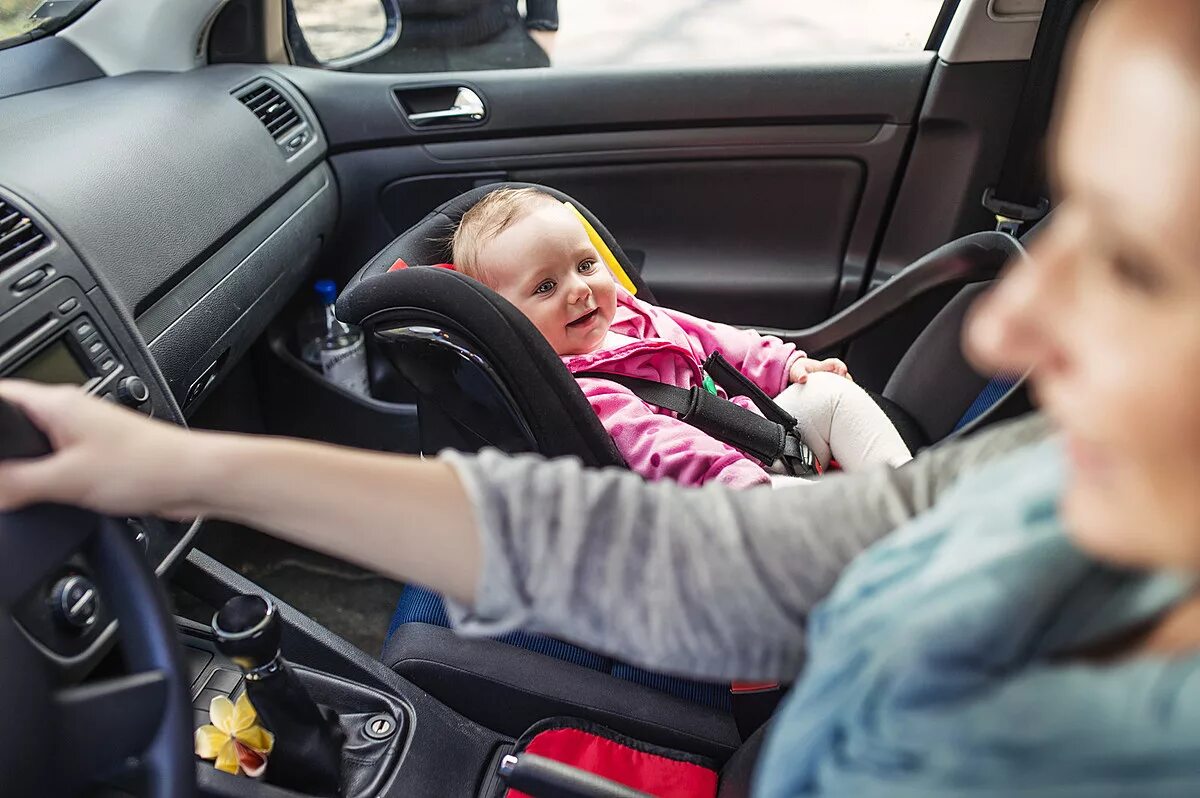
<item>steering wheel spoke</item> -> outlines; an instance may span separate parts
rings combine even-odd
[[[97,528],[97,518],[92,514],[75,508],[52,505],[42,505],[16,512],[0,514],[0,607],[8,607],[35,587],[53,570],[58,568],[80,549]]]
[[[117,766],[145,751],[161,723],[167,699],[168,679],[160,670],[141,673],[62,689],[54,695],[57,735],[55,742],[57,766],[67,794],[108,774]]]
[[[120,523],[79,509],[46,505],[0,515],[0,768],[5,796],[73,795],[107,775],[118,775],[133,756],[145,765],[137,770],[143,792],[154,798],[187,798],[195,791],[195,772],[186,673],[179,654],[175,625],[155,573]],[[77,553],[82,555],[102,597],[120,625],[121,653],[132,674],[53,689],[62,675],[37,651],[12,618],[13,607],[57,570],[69,564]],[[0,458],[44,455],[50,446],[19,411],[0,399]]]
[[[53,757],[53,719],[45,709],[51,697],[50,680],[45,660],[7,614],[0,610],[0,728],[0,772],[4,777],[4,794],[13,798],[58,794]]]

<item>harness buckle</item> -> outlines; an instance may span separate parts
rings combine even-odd
[[[821,468],[812,450],[800,438],[794,428],[785,432],[784,449],[779,458],[782,462],[791,476],[804,477],[820,476]]]

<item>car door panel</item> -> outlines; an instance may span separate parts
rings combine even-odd
[[[438,78],[443,86],[469,86],[483,97],[488,115],[481,125],[416,130],[407,121],[392,91],[434,85],[428,77],[341,75],[297,69],[284,70],[316,107],[330,144],[343,198],[343,233],[335,270],[346,276],[386,243],[442,201],[479,184],[504,179],[543,183],[571,193],[595,212],[626,247],[662,301],[682,310],[731,323],[793,327],[814,323],[858,295],[932,65],[932,55],[919,54],[860,61],[755,69],[667,71],[521,71]],[[349,125],[351,107],[356,109],[357,125]]]
[[[584,202],[642,262],[642,273],[661,303],[702,317],[740,324],[766,324],[783,327],[802,326],[824,319],[832,306],[839,283],[843,256],[864,184],[865,168],[850,158],[773,159],[694,161],[512,171],[513,179],[553,186]]]

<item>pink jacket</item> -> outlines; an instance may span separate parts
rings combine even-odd
[[[773,398],[787,386],[791,363],[805,354],[781,340],[644,303],[618,287],[618,305],[604,347],[588,354],[562,357],[570,372],[601,371],[642,378],[688,388],[703,381],[702,361],[718,350],[731,364]],[[674,414],[643,402],[626,387],[599,378],[579,378],[580,386],[630,468],[651,480],[670,479],[691,487],[713,482],[739,488],[768,483],[768,475],[756,460],[677,419]],[[733,397],[734,402],[758,412],[747,397]]]

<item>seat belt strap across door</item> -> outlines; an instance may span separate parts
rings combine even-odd
[[[1045,193],[1044,143],[1052,111],[1063,56],[1075,18],[1085,0],[1046,0],[1033,50],[1008,141],[1008,146],[998,182],[984,192],[982,205],[996,216],[997,230],[1016,236],[1025,223],[1037,221],[1048,213],[1049,201]]]

